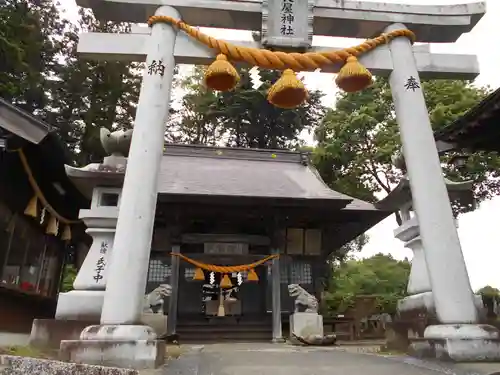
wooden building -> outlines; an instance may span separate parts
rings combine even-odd
[[[439,131],[435,132],[435,137],[441,152],[452,151],[459,151],[478,152],[482,151],[489,152],[500,152],[500,126],[498,126],[500,119],[500,89],[497,89],[482,101],[471,109],[463,116]]]
[[[322,278],[329,255],[379,222],[391,213],[376,209],[373,205],[333,191],[324,183],[315,169],[309,164],[308,155],[297,152],[176,145],[166,145],[158,183],[159,192],[147,285],[147,293],[164,282],[173,285],[173,295],[170,299],[168,312],[169,330],[178,333],[185,339],[195,335],[199,340],[203,329],[211,339],[231,338],[236,328],[228,326],[237,325],[240,337],[246,329],[247,338],[271,339],[272,312],[277,306],[273,299],[278,295],[281,313],[285,321],[294,308],[292,299],[288,293],[288,284],[299,284],[310,293],[319,297],[323,288]],[[271,281],[270,263],[256,268],[258,281],[248,281],[246,272],[229,274],[231,287],[224,287],[224,295],[230,296],[225,304],[225,318],[218,316],[218,291],[223,273],[204,272],[202,280],[195,276],[198,266],[170,254],[177,251],[190,259],[212,265],[239,265],[252,263],[279,252],[280,284]],[[68,168],[68,175],[85,196],[90,197],[95,186],[121,187],[124,173],[89,168]],[[116,198],[108,200],[118,206],[118,189]],[[211,292],[211,284],[216,290]]]
[[[57,138],[48,125],[27,114],[0,98],[0,344],[24,342],[30,332],[33,318],[50,318],[54,316],[57,295],[61,279],[61,271],[68,253],[85,239],[83,225],[75,223],[66,228],[66,240],[61,239],[64,223],[53,217],[53,212],[71,220],[78,217],[78,210],[89,203],[71,183],[65,173],[64,164],[68,162]],[[35,218],[24,215],[28,205],[31,212]],[[46,216],[41,220],[42,210]],[[71,230],[72,238],[68,238]]]

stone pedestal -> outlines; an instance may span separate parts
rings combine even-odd
[[[34,319],[29,339],[29,345],[34,347],[59,349],[62,341],[68,341],[79,340],[82,331],[87,327],[100,324],[98,320],[90,321],[80,319],[76,320]],[[167,316],[160,314],[142,313],[140,323],[152,328],[158,337],[165,336],[167,327]]]
[[[423,358],[431,358],[456,362],[485,362],[500,361],[500,333],[495,327],[487,325],[473,324],[459,324],[455,325],[435,325],[427,327],[424,334],[424,340],[415,340],[410,343],[410,353],[415,356]]]
[[[499,331],[492,326],[477,324],[445,324],[428,326],[423,333],[423,337],[413,338],[404,340],[403,327],[413,328],[417,316],[422,315],[437,321],[436,296],[433,292],[427,269],[426,258],[420,235],[419,224],[417,218],[413,217],[394,231],[395,237],[405,242],[405,247],[411,248],[414,254],[408,286],[408,296],[398,302],[399,331],[395,333],[398,340],[388,341],[389,346],[398,341],[409,343],[409,350],[411,354],[418,357],[464,362],[489,361],[500,360],[500,338]],[[480,312],[484,309],[481,296],[473,295],[474,307]],[[465,323],[476,323],[472,321]]]
[[[73,362],[106,366],[138,369],[136,370],[156,368],[164,364],[166,348],[164,341],[156,340],[156,335],[150,327],[133,325],[97,325],[87,327],[82,332],[79,340],[65,340],[61,342],[59,354],[61,360]]]
[[[87,226],[87,233],[92,236],[93,242],[73,284],[74,290],[59,294],[55,318],[59,320],[78,320],[99,321],[103,305],[107,279],[107,271],[112,250],[118,214],[118,203],[120,196],[120,188],[113,188],[95,187],[93,193],[91,206],[90,210],[81,210],[79,216]]]
[[[323,316],[315,313],[296,312],[290,316],[290,332],[300,337],[313,336],[324,336],[323,327]]]

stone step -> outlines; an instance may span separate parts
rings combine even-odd
[[[255,342],[253,341],[262,342],[271,341],[272,337],[271,331],[265,332],[183,332],[179,331],[178,333],[180,342],[182,343],[189,342],[218,342],[222,341],[241,342]]]
[[[242,318],[238,319],[230,317],[223,318],[214,318],[204,319],[196,318],[192,319],[184,318],[180,318],[177,322],[178,326],[201,326],[208,325],[212,326],[217,325],[231,326],[247,325],[251,326],[255,325],[259,325],[272,324],[272,319],[267,317],[260,319],[254,319]]]

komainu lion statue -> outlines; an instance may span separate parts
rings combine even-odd
[[[164,298],[171,296],[172,292],[172,287],[168,284],[161,284],[156,288],[144,297],[143,308],[143,313],[151,313],[164,315]]]
[[[133,130],[131,129],[126,131],[122,130],[119,130],[111,132],[106,128],[100,128],[100,140],[103,147],[105,151],[108,155],[121,156],[127,157],[129,152]]]
[[[312,295],[299,285],[297,284],[289,284],[288,287],[289,294],[291,297],[295,297],[295,312],[318,313],[318,300]]]
[[[317,314],[319,305],[317,299],[298,284],[290,284],[288,287],[290,297],[295,297],[295,313],[305,312],[306,313],[313,313]],[[336,342],[336,337],[335,333],[325,334],[327,335],[313,333],[300,336],[296,332],[291,332],[291,343],[295,345],[324,346],[334,345]]]

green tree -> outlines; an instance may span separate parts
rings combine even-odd
[[[476,293],[477,294],[495,297],[500,297],[500,290],[489,285],[486,285],[478,290]]]
[[[402,176],[402,171],[392,166],[391,157],[401,148],[399,131],[396,121],[390,88],[387,80],[379,77],[370,88],[358,93],[338,93],[336,107],[328,111],[314,133],[319,145],[314,152],[314,161],[323,178],[333,189],[352,196],[372,202],[377,200],[376,194],[381,192],[389,193]],[[466,81],[436,80],[422,83],[433,129],[439,129],[461,116],[474,105],[487,95],[488,90],[484,88],[476,88]],[[452,155],[448,155],[442,158],[443,173],[452,180],[469,179],[474,180],[474,195],[478,203],[498,194],[500,187],[499,171],[500,158],[495,155],[482,153],[470,157],[465,167],[460,169],[447,161]],[[472,210],[474,206],[470,204],[454,205],[455,214]]]
[[[323,259],[322,267],[320,271],[321,275],[318,279],[322,285],[324,290],[335,290],[335,280],[333,276],[337,269],[345,262],[350,259],[353,259],[355,253],[359,253],[369,240],[369,236],[365,233],[346,244],[339,249],[333,250],[326,259]]]
[[[50,0],[6,0],[0,4],[0,96],[30,113],[34,114],[57,128],[62,142],[74,156],[75,163],[81,165],[101,159],[104,155],[99,139],[99,128],[128,128],[132,126],[139,94],[141,65],[114,61],[100,62],[83,60],[76,53],[79,32],[93,31],[110,32],[126,31],[127,24],[97,21],[89,11],[81,9],[78,24],[72,24],[62,16],[57,4]]]
[[[182,82],[182,86],[186,91],[183,101],[183,108],[179,113],[177,120],[170,124],[169,131],[170,137],[187,143],[204,144],[219,144],[223,142],[226,146],[235,147],[266,148],[280,149],[300,147],[301,143],[300,136],[303,131],[312,131],[315,124],[323,116],[323,107],[321,103],[322,92],[312,91],[307,102],[295,110],[284,110],[275,107],[267,101],[267,91],[280,76],[280,72],[275,71],[261,70],[260,75],[263,83],[258,89],[254,89],[249,74],[249,69],[245,68],[240,69],[241,80],[236,89],[230,92],[214,92],[205,88],[202,82],[203,78],[203,69],[197,67],[192,75]]]
[[[63,279],[61,288],[60,292],[67,292],[73,290],[73,283],[77,275],[77,269],[72,265],[65,265],[63,271]]]
[[[332,284],[325,295],[326,303],[331,313],[340,313],[344,312],[353,305],[356,296],[367,295],[376,296],[380,312],[395,313],[398,300],[406,296],[406,289],[411,265],[407,260],[401,261],[396,260],[390,255],[378,254],[368,258],[359,260],[355,259],[351,259],[343,263],[334,271]]]
[[[48,116],[48,121],[59,129],[59,133],[64,143],[69,145],[70,149],[74,154],[77,164],[82,165],[101,160],[105,153],[101,146],[99,138],[99,128],[104,127],[110,129],[128,129],[132,127],[139,95],[141,80],[141,64],[116,61],[94,61],[81,58],[77,53],[78,33],[83,32],[124,32],[130,25],[123,23],[97,21],[89,11],[81,8],[79,12],[80,17],[77,24],[68,25],[62,39],[63,47],[57,74],[57,79],[52,80],[51,103],[52,110]]]
[[[206,88],[203,84],[203,79],[205,68],[200,66],[195,66],[191,74],[175,82],[175,87],[183,92],[181,103],[181,109],[172,113],[169,121],[167,127],[166,139],[171,142],[190,144],[215,145],[222,139],[222,128],[212,108],[217,99],[217,93]]]
[[[59,40],[68,24],[61,16],[55,4],[48,0],[6,0],[0,3],[0,96],[30,113],[34,113],[44,117],[49,103],[50,78],[57,74],[58,60],[62,46]]]

